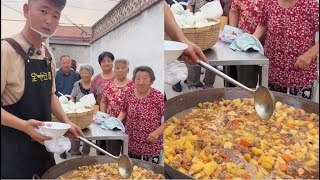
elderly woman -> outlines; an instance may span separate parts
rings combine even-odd
[[[271,90],[291,94],[305,98],[310,99],[312,98],[313,83],[317,78],[317,64],[316,57],[319,52],[319,42],[315,43],[315,38],[316,32],[319,32],[319,4],[314,0],[267,0],[262,15],[261,23],[257,28],[253,35],[259,38],[266,33],[267,35],[264,47],[265,49],[265,54],[269,59],[269,87]]]
[[[164,97],[162,93],[155,89],[151,87],[155,79],[154,72],[150,67],[144,66],[140,66],[135,69],[133,73],[134,88],[128,90],[125,94],[124,100],[121,107],[121,111],[118,117],[118,119],[122,121],[126,118],[126,132],[129,136],[129,156],[133,158],[141,159],[147,161],[155,163],[159,163],[159,155],[163,147],[163,142],[162,135],[164,124],[162,124],[162,120],[164,113]]]
[[[129,71],[129,61],[125,59],[118,59],[114,61],[115,69],[114,67],[115,79],[110,81],[106,84],[105,88],[103,91],[101,100],[100,105],[100,111],[104,112],[110,115],[111,116],[118,117],[120,113],[120,108],[123,101],[123,93],[133,87],[133,81],[132,81],[127,78],[127,75]],[[100,147],[105,148],[106,150],[114,155],[119,155],[122,143],[122,141],[120,140],[109,140],[104,143],[104,142],[100,142]],[[125,124],[125,122],[122,123]]]
[[[103,52],[99,55],[98,60],[98,61],[103,72],[93,78],[91,86],[90,91],[90,93],[93,93],[96,99],[98,105],[99,105],[101,100],[102,92],[107,82],[114,79],[113,64],[114,59],[114,55],[112,53],[108,52]]]
[[[129,80],[127,77],[127,75],[129,71],[129,61],[125,59],[116,59],[114,63],[115,66],[114,71],[115,75],[115,79],[112,80],[107,83],[104,90],[103,91],[101,100],[100,105],[100,111],[104,112],[117,118],[120,113],[120,106],[123,100],[122,96],[123,92],[124,92],[133,87],[133,81]]]
[[[260,22],[262,14],[262,10],[265,0],[233,0],[231,4],[231,8],[229,12],[229,25],[236,27],[243,30],[246,33],[253,34]],[[238,81],[251,88],[255,88],[257,86],[258,80],[258,76],[260,69],[258,65],[243,65],[241,66],[236,66],[237,76]]]
[[[80,68],[79,72],[81,79],[74,84],[71,94],[71,96],[70,100],[71,100],[74,102],[78,102],[81,97],[90,93],[91,81],[91,77],[93,76],[94,72],[94,70],[92,66],[90,65],[82,65]]]
[[[90,65],[82,65],[80,68],[79,72],[81,77],[81,79],[74,84],[71,94],[71,98],[70,99],[74,102],[78,102],[80,98],[84,96],[85,95],[89,94],[91,85],[91,78],[94,73],[94,70],[92,66]],[[89,155],[90,150],[90,146],[84,143],[83,145],[82,152],[80,150],[80,141],[78,140],[71,140],[71,147],[70,152],[71,156],[85,155]]]

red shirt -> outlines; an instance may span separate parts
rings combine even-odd
[[[104,89],[107,82],[114,79],[115,78],[107,79],[102,78],[101,74],[100,74],[96,76],[95,76],[91,82],[90,93],[93,93],[96,99],[97,104],[99,105],[100,103],[103,90]]]
[[[123,93],[127,91],[134,86],[134,85],[133,81],[129,80],[129,82],[123,87],[117,87],[113,79],[112,81],[107,82],[102,94],[101,102],[104,102],[107,106],[107,111],[106,113],[115,116],[113,117],[118,117],[119,114],[121,109],[120,110],[121,105],[123,102]]]
[[[277,0],[267,0],[266,3],[261,22],[262,25],[267,26],[267,37],[264,48],[265,48],[265,54],[269,59],[270,62],[269,67],[269,81],[279,86],[292,88],[303,87],[310,85],[317,79],[317,63],[316,59],[313,59],[309,67],[304,70],[294,68],[294,64],[299,56],[301,55],[309,49],[315,44],[315,36],[319,29],[319,5],[316,0],[298,0],[294,6],[289,8],[284,8],[280,7]]]
[[[147,141],[148,135],[159,127],[161,126],[161,120],[164,115],[164,97],[162,93],[152,88],[149,95],[142,99],[137,99],[134,93],[134,88],[128,90],[125,94],[124,102],[121,107],[122,111],[127,111],[126,132],[129,136],[129,141],[128,145],[129,151],[132,154],[141,156],[142,155],[149,156],[154,155],[158,155],[163,148],[163,139],[161,135],[155,143],[151,143]]]
[[[238,28],[242,29],[245,33],[253,34],[256,28],[259,24],[261,19],[263,6],[265,0],[233,0],[231,4],[231,10],[234,10],[239,12],[239,17]]]

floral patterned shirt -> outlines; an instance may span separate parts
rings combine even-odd
[[[100,75],[95,76],[91,82],[90,94],[91,93],[93,93],[96,99],[97,104],[99,105],[100,103],[103,90],[104,89],[107,82],[114,79],[114,77],[110,79],[106,79],[102,78],[101,74],[98,74]]]
[[[188,0],[187,4],[188,2],[188,4],[193,6],[193,11],[194,13],[199,12],[201,7],[207,3],[207,1],[205,0]]]
[[[315,0],[298,0],[294,6],[287,8],[280,7],[277,0],[267,0],[266,3],[261,22],[262,25],[267,26],[267,37],[264,48],[265,48],[265,54],[269,59],[269,81],[279,86],[290,88],[295,88],[304,87],[312,84],[317,78],[317,62],[315,57],[307,69],[303,70],[294,68],[294,65],[298,57],[304,53],[315,44],[315,36],[319,29],[319,3]]]
[[[117,87],[113,79],[106,84],[104,91],[103,89],[103,91],[102,95],[101,102],[104,102],[107,106],[107,114],[112,115],[115,117],[118,117],[120,110],[121,104],[123,103],[123,99],[124,93],[134,86],[134,85],[133,81],[129,80],[126,86],[122,87]]]
[[[148,135],[159,127],[161,126],[161,120],[164,115],[164,97],[162,93],[152,88],[149,95],[143,99],[139,99],[135,96],[134,91],[134,87],[128,90],[125,95],[124,102],[121,107],[122,111],[127,111],[126,132],[129,136],[129,141],[128,146],[130,154],[141,156],[145,156],[158,155],[163,148],[163,140],[162,135],[155,143],[151,143],[147,141]]]
[[[79,81],[75,82],[74,86],[73,87],[72,91],[70,95],[71,97],[75,97],[75,101],[78,102],[80,98],[81,98],[86,95],[89,94],[90,90],[90,88],[88,89],[84,89],[82,86],[82,80],[80,79]]]
[[[238,27],[244,31],[245,32],[251,34],[253,34],[256,28],[259,24],[261,19],[263,6],[265,1],[266,0],[233,0],[231,6],[231,10],[238,11],[239,13],[239,18]]]

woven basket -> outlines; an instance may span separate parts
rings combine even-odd
[[[200,47],[203,51],[212,47],[217,42],[219,38],[220,22],[219,20],[207,20],[209,21],[213,21],[218,22],[217,24],[205,27],[199,28],[192,28],[182,29],[183,32],[187,39],[189,40]],[[167,34],[165,34],[165,40],[171,40]]]
[[[92,108],[89,109],[91,110],[86,112],[80,113],[68,113],[67,115],[70,121],[77,125],[82,129],[84,129],[88,127],[92,122],[93,120],[94,111],[96,111]],[[58,121],[53,114],[52,116],[51,114],[52,120],[53,121]]]

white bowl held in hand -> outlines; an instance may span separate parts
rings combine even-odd
[[[165,63],[168,64],[173,62],[177,60],[179,57],[188,47],[186,44],[179,42],[173,41],[169,41],[165,40],[164,43],[164,53]]]
[[[39,128],[40,132],[47,136],[54,137],[52,138],[57,138],[63,136],[68,130],[71,126],[70,125],[65,123],[57,122],[46,121],[45,123],[44,121],[44,126],[39,126]]]

